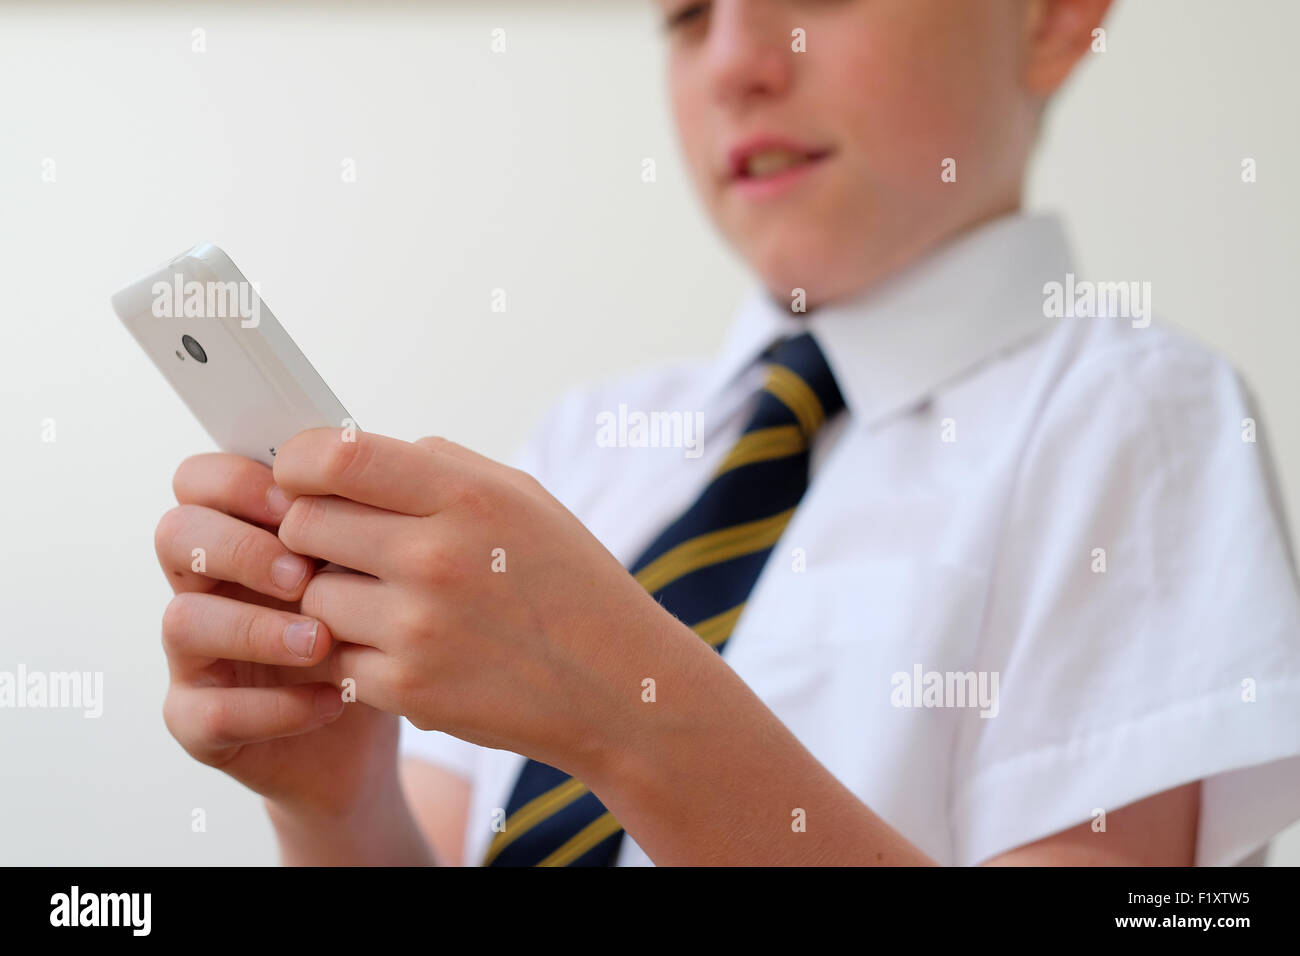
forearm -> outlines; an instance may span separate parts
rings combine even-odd
[[[381,799],[347,814],[322,814],[285,808],[267,800],[265,804],[278,841],[282,864],[288,866],[425,866],[438,864],[432,850],[417,825],[398,787],[387,789]]]
[[[615,755],[589,773],[591,787],[642,849],[659,865],[921,865],[933,862],[877,816],[820,764],[712,649],[699,642],[699,653],[679,654],[672,672],[658,680],[664,700],[645,707],[642,731],[612,750]]]

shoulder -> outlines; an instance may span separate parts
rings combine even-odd
[[[1230,360],[1182,333],[1162,327],[1135,328],[1115,322],[1084,319],[1094,325],[1058,331],[1045,345],[1042,382],[1025,417],[1026,424],[1012,468],[1014,476],[1006,518],[1007,544],[1049,567],[1049,554],[1064,554],[1073,568],[1074,556],[1099,550],[1127,552],[1126,566],[1172,593],[1188,593],[1189,561],[1208,569],[1213,554],[1224,560],[1276,559],[1277,583],[1290,563],[1286,515],[1266,434],[1249,388]]]
[[[1103,319],[1078,319],[1075,325],[1054,332],[1043,346],[1047,370],[1027,454],[1039,448],[1056,454],[1087,453],[1109,457],[1127,452],[1170,462],[1256,442],[1256,402],[1241,372],[1225,356],[1168,326],[1134,327],[1126,321]]]
[[[1063,385],[1077,389],[1111,388],[1144,396],[1155,404],[1188,398],[1192,393],[1221,400],[1234,398],[1247,390],[1239,370],[1223,355],[1175,328],[1155,324],[1145,327],[1133,327],[1127,321],[1106,319],[1079,320],[1091,324],[1075,334],[1075,356]]]

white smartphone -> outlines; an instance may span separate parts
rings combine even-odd
[[[242,455],[271,466],[278,447],[298,432],[311,427],[355,427],[355,422],[261,299],[259,293],[223,251],[211,243],[202,242],[112,295],[112,304],[117,315],[222,451]]]

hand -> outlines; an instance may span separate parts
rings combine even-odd
[[[431,438],[412,443],[360,432],[349,442],[338,429],[315,429],[298,434],[279,449],[274,468],[275,482],[295,500],[278,528],[280,539],[290,550],[324,559],[371,575],[317,575],[302,597],[302,612],[327,623],[338,644],[329,661],[333,679],[354,678],[358,699],[409,718],[418,728],[436,728],[482,745],[515,750],[574,773],[595,767],[646,726],[641,680],[679,666],[684,655],[717,655],[657,603],[579,521],[529,476],[442,439]]]
[[[273,533],[290,504],[275,487],[270,468],[245,458],[220,453],[187,458],[177,470],[173,484],[179,505],[161,518],[154,537],[158,558],[176,594],[163,616],[163,639],[171,677],[163,715],[170,732],[196,760],[217,767],[268,799],[273,808],[335,818],[373,799],[378,789],[396,786],[397,719],[360,703],[345,705],[324,664],[333,643],[329,628],[302,614],[298,602],[313,577],[313,562],[288,550]],[[204,549],[205,570],[193,571],[195,548]],[[350,577],[326,572],[318,577]]]

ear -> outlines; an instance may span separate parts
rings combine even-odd
[[[1028,0],[1026,7],[1027,55],[1025,62],[1024,85],[1032,93],[1048,97],[1060,87],[1083,55],[1092,47],[1094,30],[1100,26],[1113,0]]]

